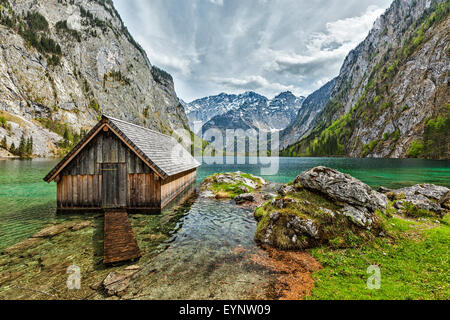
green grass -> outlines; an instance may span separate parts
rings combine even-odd
[[[398,217],[394,217],[385,221],[385,227],[389,235],[385,238],[378,238],[373,241],[358,248],[333,250],[327,247],[323,247],[310,250],[311,254],[325,267],[314,274],[315,286],[309,299],[341,299],[345,300],[360,299],[386,299],[417,300],[440,299],[445,300],[450,298],[450,276],[448,263],[450,238],[449,215],[438,224],[429,219],[424,219],[419,222],[411,221]],[[367,281],[370,276],[367,272],[367,268],[372,265],[379,265],[381,272],[381,288],[377,290],[368,290]]]
[[[255,190],[254,189],[247,186],[243,183],[239,182],[234,184],[232,183],[227,184],[223,183],[216,183],[211,186],[211,190],[215,193],[219,193],[221,192],[226,193],[228,194],[230,198],[234,198],[239,195],[244,193],[244,191],[240,189],[239,188],[239,187],[243,187],[248,188],[249,192],[253,192]]]

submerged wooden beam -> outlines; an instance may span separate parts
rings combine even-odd
[[[109,211],[105,211],[104,228],[104,264],[114,263],[127,261],[139,258],[141,255],[139,247],[135,237],[126,211],[111,210]]]

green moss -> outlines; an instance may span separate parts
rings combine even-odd
[[[209,190],[213,192],[218,198],[229,198],[233,199],[237,196],[246,193],[251,193],[255,191],[255,188],[248,186],[242,182],[237,180],[233,182],[229,183],[225,183],[217,181],[217,177],[221,175],[227,175],[236,176],[240,175],[242,178],[246,178],[251,180],[256,183],[256,189],[263,187],[260,179],[249,174],[243,173],[217,173],[204,179],[202,183],[202,187],[203,191],[208,185]]]
[[[432,217],[436,215],[431,212],[423,209],[418,208],[417,206],[412,203],[407,201],[402,202],[404,209],[403,211],[406,216],[415,218],[428,217]]]
[[[365,157],[373,151],[378,145],[380,141],[378,140],[374,140],[365,145],[363,147],[362,157]]]
[[[266,215],[266,211],[265,211],[264,207],[260,207],[255,210],[254,216],[257,221],[259,221]]]
[[[285,197],[278,197],[277,200],[283,200],[286,205],[281,209],[273,205],[271,200],[262,207],[255,211],[255,216],[259,222],[255,238],[258,242],[264,242],[269,224],[271,214],[275,212],[279,214],[280,218],[274,223],[270,225],[272,229],[271,242],[275,247],[283,249],[304,249],[320,245],[321,244],[333,247],[338,247],[359,246],[366,242],[374,238],[376,233],[380,231],[381,225],[377,221],[371,231],[367,232],[358,227],[345,216],[338,212],[342,209],[331,200],[320,194],[312,192],[306,189],[296,186],[297,190]],[[298,237],[293,230],[287,228],[288,222],[292,220],[293,216],[299,217],[304,220],[312,220],[320,230],[318,239],[307,236]],[[296,239],[295,243],[292,239]]]
[[[213,192],[217,194],[222,193],[228,194],[228,197],[233,199],[234,198],[239,195],[245,193],[244,191],[239,188],[239,187],[243,187],[248,188],[249,192],[253,192],[255,190],[242,183],[243,182],[239,182],[237,183],[227,183],[229,184],[223,183],[214,183],[210,188]]]

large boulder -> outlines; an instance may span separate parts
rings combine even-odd
[[[372,211],[378,210],[384,210],[387,208],[388,200],[387,196],[373,190],[367,185],[355,178],[330,168],[320,166],[302,173],[297,177],[294,183],[296,185],[300,184],[304,187],[310,190],[319,192],[326,195],[336,201],[355,206],[366,208]]]
[[[450,191],[448,188],[431,184],[420,184],[413,186],[391,191],[387,194],[390,199],[395,202],[394,207],[404,211],[412,206],[415,208],[432,213],[436,213],[442,215],[446,213],[447,208],[446,204],[448,201],[448,195]]]
[[[279,189],[279,195],[266,203],[255,211],[255,217],[258,222],[258,226],[255,236],[256,241],[263,244],[283,249],[304,249],[324,245],[328,245],[336,247],[352,247],[359,241],[366,241],[382,233],[383,229],[381,221],[375,210],[385,211],[389,202],[387,196],[372,190],[369,186],[350,176],[325,167],[318,167],[308,171],[301,173],[291,185],[287,185]],[[355,242],[355,238],[360,239]]]

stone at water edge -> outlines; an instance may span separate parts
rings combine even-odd
[[[282,196],[286,196],[288,193],[295,192],[295,188],[292,186],[288,185],[284,185],[280,187],[278,191],[278,194]]]
[[[448,210],[450,210],[450,191],[448,192],[443,196],[439,202],[442,207]]]
[[[254,195],[249,193],[244,193],[246,194],[242,194],[235,197],[234,199],[236,203],[237,204],[241,204],[247,202],[254,202],[255,200],[255,199]]]
[[[386,196],[374,191],[368,186],[356,179],[332,169],[319,167],[300,174],[292,185],[286,185],[280,188],[279,196],[271,200],[255,212],[255,217],[258,222],[258,226],[255,236],[256,241],[276,248],[301,250],[328,244],[330,240],[342,241],[342,245],[352,246],[350,242],[343,240],[349,232],[367,240],[371,235],[379,234],[382,229],[375,210],[386,210],[388,200]],[[365,229],[369,232],[359,232]]]
[[[334,200],[349,204],[356,206],[367,208],[373,211],[378,210],[384,210],[387,208],[388,200],[387,196],[373,190],[366,184],[351,176],[330,168],[320,166],[304,172],[297,177],[294,183],[295,185],[300,184],[305,188],[325,194]]]
[[[290,198],[286,198],[278,199],[275,198],[274,200],[273,198],[271,202],[273,206],[279,208],[277,209],[282,209],[286,208],[289,204],[296,203],[298,203],[298,200]]]
[[[395,201],[395,208],[401,210],[405,209],[405,204],[409,203],[420,209],[440,214],[441,215],[445,214],[446,210],[446,204],[449,200],[444,198],[450,193],[450,189],[445,187],[428,184],[420,184],[413,186],[391,191],[388,195],[391,199]]]
[[[250,174],[249,176],[256,180],[255,182],[251,179],[243,176],[241,176],[245,174],[239,171],[234,173],[222,173],[216,174],[206,178],[201,184],[200,191],[200,198],[230,198],[229,196],[227,197],[228,192],[217,192],[210,189],[214,184],[235,185],[242,193],[246,194],[250,193],[250,190],[257,190],[269,183],[262,178]],[[254,201],[252,200],[246,200],[249,201]],[[242,184],[238,186],[238,184]]]
[[[448,188],[431,184],[420,184],[410,187],[408,187],[392,191],[395,193],[403,193],[407,197],[413,197],[419,195],[425,196],[425,197],[439,201],[450,191]]]

